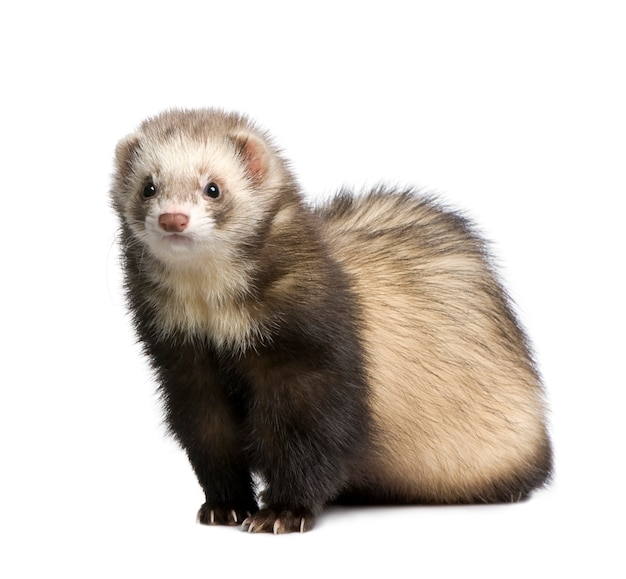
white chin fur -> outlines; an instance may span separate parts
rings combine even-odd
[[[198,242],[189,235],[181,234],[167,234],[169,235],[164,235],[154,240],[153,245],[157,246],[159,251],[163,253],[171,253],[179,256],[182,253],[188,253],[198,249],[197,247]]]
[[[198,257],[206,247],[206,242],[202,243],[198,236],[190,233],[165,234],[158,232],[149,232],[146,240],[151,251],[155,257],[163,262],[175,264],[179,264],[187,259],[193,259]]]

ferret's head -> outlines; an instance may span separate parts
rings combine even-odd
[[[203,256],[232,254],[257,243],[267,225],[275,215],[285,198],[295,195],[294,182],[278,152],[264,133],[242,116],[207,109],[190,111],[172,110],[145,121],[136,132],[121,140],[116,149],[116,167],[111,194],[113,205],[134,243],[141,244],[156,258],[167,265],[180,265]]]

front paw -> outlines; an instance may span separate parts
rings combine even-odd
[[[249,516],[243,521],[242,530],[254,533],[265,532],[270,532],[276,534],[281,534],[295,532],[303,533],[311,529],[314,525],[315,517],[312,512],[306,509],[290,510],[277,510],[269,508],[263,509]]]
[[[229,526],[240,525],[248,517],[252,516],[252,511],[245,509],[239,508],[233,505],[204,503],[200,508],[197,515],[197,521],[202,524],[209,525],[231,525]]]

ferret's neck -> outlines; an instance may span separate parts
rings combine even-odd
[[[209,261],[201,265],[174,268],[170,267],[161,270],[156,281],[159,288],[154,310],[155,314],[154,325],[163,337],[178,336],[186,340],[209,339],[215,346],[244,351],[263,333],[264,322],[253,302],[249,300],[251,277],[241,262],[235,266]]]

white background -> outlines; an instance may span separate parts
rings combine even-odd
[[[462,2],[279,2],[275,1],[57,2],[4,2],[0,11],[0,165],[1,304],[0,477],[0,574],[4,577],[185,577],[218,576],[283,577],[383,575],[393,577],[625,577],[624,441],[624,197],[626,193],[626,19],[621,2],[590,1]],[[359,187],[381,181],[427,187],[474,218],[493,243],[504,277],[535,346],[549,394],[557,476],[553,486],[520,506],[339,509],[326,512],[312,533],[287,537],[250,536],[230,528],[206,528],[193,523],[202,495],[182,452],[164,436],[154,384],[135,344],[121,298],[114,219],[107,200],[114,144],[146,117],[170,106],[211,106],[246,111],[274,134],[310,196],[327,194],[344,184]]]

